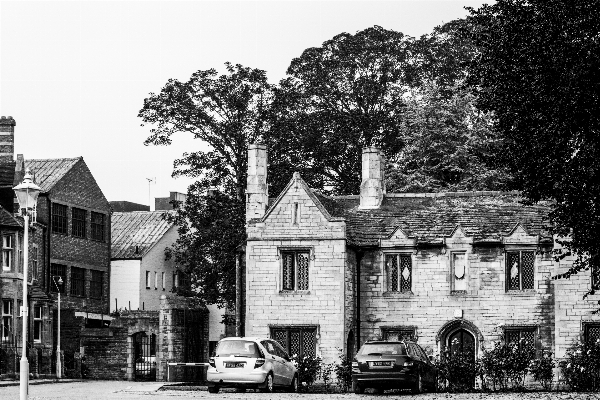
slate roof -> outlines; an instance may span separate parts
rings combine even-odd
[[[82,157],[75,158],[42,159],[25,159],[25,168],[29,168],[36,184],[45,192],[49,191],[78,161],[82,160]]]
[[[162,211],[144,211],[122,212],[113,212],[111,219],[111,259],[139,259],[145,255],[164,235],[174,224],[163,217],[170,212]]]
[[[23,226],[13,215],[12,213],[8,212],[5,208],[0,206],[0,226],[5,226],[19,228]]]
[[[457,226],[461,227],[467,236],[472,236],[475,242],[500,242],[503,236],[509,236],[519,223],[529,235],[539,235],[542,242],[551,240],[551,236],[547,229],[547,217],[550,210],[550,203],[541,203],[534,205],[525,205],[517,192],[456,192],[449,193],[397,194],[387,195],[379,209],[369,210],[359,210],[359,196],[348,196],[330,197],[315,193],[315,195],[332,217],[342,217],[346,222],[346,233],[349,244],[360,246],[378,246],[381,239],[388,239],[399,227],[407,236],[416,238],[418,244],[441,244],[444,238],[452,236]]]

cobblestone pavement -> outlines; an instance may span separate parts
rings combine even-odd
[[[218,394],[210,394],[205,390],[180,390],[185,388],[174,388],[167,390],[159,390],[162,385],[151,382],[99,381],[86,381],[83,382],[56,383],[30,386],[29,400],[65,399],[82,400],[137,400],[198,398],[236,400],[284,400],[288,399],[293,400],[301,399],[310,400],[366,400],[373,399],[388,400],[395,399],[436,400],[552,400],[600,400],[600,394],[555,392],[549,393],[525,393],[521,394],[483,393],[453,394],[441,393],[437,394],[427,393],[413,397],[410,393],[388,392],[382,395],[369,394],[357,395],[349,393],[345,394],[305,394],[277,392],[273,394],[255,393],[251,391],[244,393],[237,393],[233,391],[222,391]],[[19,399],[19,386],[0,387],[0,400],[6,400]]]

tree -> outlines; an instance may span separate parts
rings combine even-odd
[[[289,77],[281,81],[276,93],[271,115],[273,126],[268,141],[270,154],[274,156],[271,163],[272,175],[276,182],[284,181],[279,174],[290,169],[297,169],[311,186],[340,194],[353,194],[358,192],[360,181],[360,166],[362,147],[375,145],[379,146],[388,154],[394,154],[403,146],[399,129],[405,106],[403,95],[406,88],[414,78],[414,58],[410,55],[413,39],[400,33],[375,26],[354,34],[342,33],[327,41],[320,47],[306,49],[301,56],[292,60],[287,72]],[[282,188],[274,186],[274,193]]]
[[[474,107],[475,98],[472,92],[458,85],[441,87],[432,82],[424,82],[421,87],[412,91],[410,95],[406,95],[407,107],[405,113],[402,142],[406,143],[406,147],[393,157],[388,165],[387,178],[388,190],[392,192],[424,192],[447,191],[502,190],[510,184],[510,176],[504,168],[492,166],[492,160],[501,143],[493,129],[490,115],[482,112]]]
[[[600,256],[598,244],[600,240],[600,149],[599,145],[600,91],[600,2],[587,0],[499,0],[493,5],[487,5],[477,10],[470,10],[471,31],[466,31],[477,47],[477,56],[470,69],[471,84],[476,88],[481,108],[494,113],[496,127],[502,136],[504,145],[501,160],[509,166],[515,177],[515,182],[529,200],[535,202],[544,199],[554,199],[553,211],[550,216],[555,234],[562,238],[559,243],[564,246],[560,258],[571,254],[575,256],[573,267],[558,277],[567,277],[591,268],[597,275],[600,270]]]
[[[179,239],[167,255],[174,258],[189,276],[193,294],[208,303],[231,305],[235,299],[235,260],[236,248],[245,242],[244,196],[247,170],[247,145],[261,139],[267,128],[267,111],[272,95],[272,87],[267,81],[265,71],[226,63],[227,74],[219,76],[214,69],[198,71],[186,82],[170,79],[159,94],[150,93],[138,115],[144,123],[153,125],[150,137],[145,141],[146,145],[167,145],[171,143],[173,133],[187,132],[210,145],[210,150],[184,153],[182,158],[174,162],[174,176],[183,175],[199,179],[188,190],[188,197],[184,207],[179,207],[175,219],[179,227]]]

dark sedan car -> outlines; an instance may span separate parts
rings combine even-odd
[[[411,389],[413,393],[419,393],[427,389],[433,391],[437,388],[437,371],[421,347],[414,342],[404,341],[393,342],[381,341],[369,341],[362,346],[353,361],[352,368],[352,377],[353,391],[358,394],[363,393],[366,388],[375,388],[378,393],[382,393],[386,389]]]

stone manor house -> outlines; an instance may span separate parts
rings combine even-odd
[[[249,147],[247,197],[247,240],[245,252],[245,316],[243,329],[246,336],[269,336],[279,341],[291,354],[320,355],[325,362],[336,361],[342,351],[352,357],[362,343],[370,339],[413,338],[433,355],[448,350],[471,348],[476,355],[499,340],[516,341],[523,339],[535,345],[538,352],[549,351],[560,358],[576,340],[600,338],[600,316],[592,314],[600,297],[596,295],[582,299],[591,284],[590,272],[555,281],[551,277],[566,270],[572,260],[555,261],[551,254],[556,245],[547,228],[548,204],[523,205],[517,192],[387,193],[385,188],[384,161],[377,148],[364,148],[362,155],[362,181],[359,195],[329,197],[312,190],[297,172],[276,200],[268,198],[266,145],[258,144]]]

